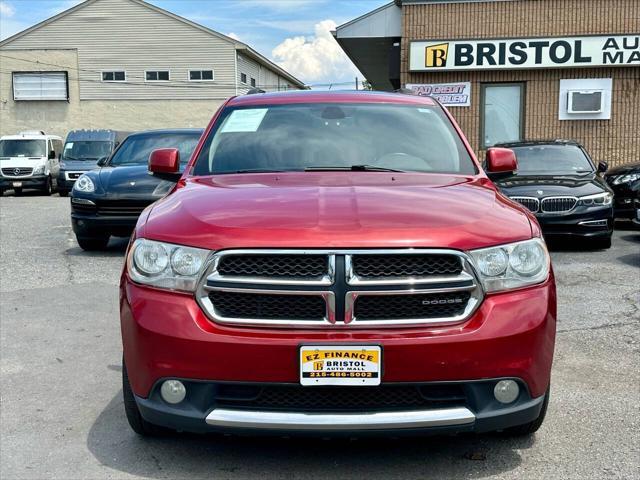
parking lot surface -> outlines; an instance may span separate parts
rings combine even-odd
[[[1,412],[0,478],[26,478],[243,478],[435,478],[639,478],[640,466],[640,232],[629,229],[617,230],[610,251],[583,250],[577,244],[561,245],[551,254],[558,281],[559,317],[551,401],[545,424],[533,438],[505,439],[497,435],[395,439],[290,439],[184,435],[155,439],[141,439],[128,428],[121,398],[121,353],[117,285],[127,240],[112,240],[106,252],[86,253],[77,246],[69,224],[69,198],[29,196],[0,198],[0,302]]]

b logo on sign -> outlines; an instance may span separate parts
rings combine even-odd
[[[432,45],[425,47],[425,67],[431,68],[432,67],[445,67],[446,63],[449,45],[447,42],[442,44]]]

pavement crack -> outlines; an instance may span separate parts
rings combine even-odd
[[[630,322],[622,322],[606,324],[587,327],[583,327],[570,329],[558,329],[557,334],[574,332],[581,331],[598,330],[610,328],[617,328],[632,325],[639,322],[632,321]]]

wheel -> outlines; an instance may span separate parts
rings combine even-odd
[[[512,427],[505,429],[502,433],[508,436],[523,436],[530,435],[534,433],[540,428],[544,421],[546,414],[548,406],[550,395],[550,386],[546,392],[544,401],[540,412],[538,417],[531,422],[525,424]]]
[[[165,435],[171,431],[164,428],[147,422],[141,415],[135,400],[129,381],[126,367],[123,360],[122,376],[123,386],[123,394],[124,406],[127,419],[130,426],[135,433],[144,436],[154,436]]]
[[[23,191],[22,187],[15,187],[13,188],[14,192],[14,195],[17,196],[21,196],[23,192]]]
[[[59,190],[58,192],[60,197],[67,197],[69,195],[69,191],[65,190]]]
[[[109,237],[107,234],[106,236],[76,237],[78,243],[81,248],[86,251],[90,251],[101,250],[105,249],[109,241]]]
[[[592,246],[597,249],[607,249],[611,248],[612,243],[612,239],[611,236],[607,236],[609,237],[599,238],[592,240]]]
[[[52,187],[52,180],[50,176],[49,177],[48,175],[47,180],[44,190],[42,192],[45,196],[49,196],[51,195],[53,190]]]

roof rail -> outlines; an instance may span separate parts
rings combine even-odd
[[[248,90],[246,94],[246,95],[261,94],[266,93],[266,91],[259,88],[253,88],[249,90]]]

